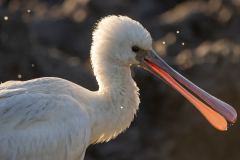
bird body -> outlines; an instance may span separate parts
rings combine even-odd
[[[78,101],[73,97],[74,93],[70,89],[74,84],[62,79],[56,78],[41,78],[23,82],[15,81],[17,82],[9,82],[1,84],[0,97],[0,154],[0,159],[26,159],[53,160],[57,159],[61,160],[80,159],[84,152],[90,140],[90,132],[91,132],[89,116],[84,104]],[[83,92],[88,90],[81,89]]]
[[[220,130],[226,130],[227,120],[233,122],[237,119],[235,110],[223,102],[207,94],[179,75],[159,57],[153,52],[152,45],[152,39],[148,31],[138,22],[124,16],[108,16],[99,22],[93,33],[93,42],[91,48],[91,60],[94,74],[96,77],[99,87],[98,91],[91,91],[65,79],[53,77],[47,77],[24,81],[10,81],[0,84],[0,160],[83,160],[87,147],[91,144],[108,141],[115,137],[130,126],[140,102],[139,97],[138,88],[131,75],[130,67],[133,65],[139,65],[155,74],[159,75],[182,94],[199,109],[212,125]],[[216,111],[201,103],[187,91],[182,88],[179,83],[189,89],[213,107]]]
[[[83,159],[86,148],[91,144],[107,141],[115,137],[129,126],[139,105],[138,89],[130,75],[130,68],[127,73],[124,69],[121,76],[119,71],[112,77],[108,77],[112,79],[120,77],[126,77],[125,81],[120,81],[121,83],[115,85],[114,91],[109,89],[108,91],[91,91],[64,79],[53,77],[47,77],[35,79],[27,81],[9,81],[0,85],[0,142],[0,159],[7,157],[11,159],[57,160],[68,160]]]

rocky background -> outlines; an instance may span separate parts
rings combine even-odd
[[[233,105],[239,111],[240,101],[240,0],[128,0],[107,0],[103,1],[97,0],[0,0],[0,81],[15,80],[25,80],[45,76],[55,76],[67,79],[93,90],[97,89],[96,81],[92,73],[89,61],[89,52],[91,41],[91,34],[95,24],[101,17],[112,14],[127,15],[141,22],[151,33],[155,41],[154,45],[159,54],[171,65],[191,80],[214,95]],[[141,98],[142,102],[136,118],[129,129],[114,140],[108,143],[91,146],[87,152],[85,160],[221,160],[240,160],[240,133],[239,124],[230,127],[227,132],[220,132],[211,127],[205,119],[177,92],[145,71],[134,69],[134,78],[137,82],[140,89]]]

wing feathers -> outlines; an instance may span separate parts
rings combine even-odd
[[[90,130],[90,123],[88,115],[84,108],[84,104],[80,104],[70,96],[62,95],[57,95],[38,93],[28,93],[21,89],[19,90],[15,90],[0,92],[0,159],[16,159],[11,156],[16,155],[17,159],[36,160],[50,160],[72,159],[75,157],[81,157],[80,153],[84,153],[89,142]]]

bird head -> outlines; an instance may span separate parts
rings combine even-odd
[[[128,17],[124,16],[109,16],[100,20],[97,24],[96,28],[93,33],[93,41],[91,51],[92,63],[99,66],[99,63],[110,63],[113,65],[123,66],[138,65],[152,73],[158,77],[163,80],[172,87],[178,91],[198,109],[207,120],[216,128],[220,130],[227,130],[228,122],[235,123],[237,116],[235,109],[226,103],[209,94],[191,82],[176,71],[167,64],[154,50],[152,46],[152,39],[150,33],[138,22]]]
[[[140,62],[136,57],[144,51],[151,50],[152,46],[152,39],[149,33],[140,23],[125,16],[108,16],[99,21],[96,28],[93,33],[93,41],[91,50],[92,56],[95,56],[94,59],[100,58],[117,65],[127,66],[135,64],[139,64]],[[101,53],[98,52],[101,50]],[[98,53],[96,56],[95,53]]]

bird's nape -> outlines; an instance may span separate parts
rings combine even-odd
[[[162,59],[157,55],[155,51],[151,50],[141,61],[144,68],[148,70],[162,79],[171,86],[179,92],[196,107],[209,122],[217,129],[222,131],[227,130],[228,126],[228,122],[232,123],[236,123],[235,122],[237,118],[237,113],[233,107],[211,95],[206,92],[197,86],[177,72],[172,68]],[[205,103],[201,102],[204,101]]]

